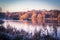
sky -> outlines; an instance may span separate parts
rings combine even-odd
[[[0,0],[0,6],[2,9],[2,11],[7,12],[5,11],[13,12],[17,11],[21,11],[34,10],[32,9],[39,10],[43,9],[50,10],[56,9],[60,10],[60,0]]]

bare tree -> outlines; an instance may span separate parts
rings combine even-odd
[[[0,12],[2,12],[2,8],[0,6]]]

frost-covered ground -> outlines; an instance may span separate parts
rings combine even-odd
[[[23,30],[29,33],[32,33],[33,36],[35,32],[37,32],[41,31],[40,35],[41,33],[41,36],[45,35],[49,35],[48,34],[52,36],[56,36],[52,34],[56,34],[54,33],[54,29],[53,26],[48,26],[48,25],[45,27],[44,27],[41,25],[35,25],[22,23],[22,22],[18,20],[19,21],[14,20],[16,21],[12,20],[3,20],[6,22],[3,24],[5,27],[6,29],[9,24],[11,26],[9,27],[16,28],[16,30],[20,30],[19,31]],[[57,37],[60,38],[60,27],[57,27]]]

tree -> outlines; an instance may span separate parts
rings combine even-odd
[[[0,12],[2,12],[2,8],[0,6]]]

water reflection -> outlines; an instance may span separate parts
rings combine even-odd
[[[35,37],[35,35],[39,37],[40,38],[45,36],[49,35],[55,38],[60,38],[60,27],[56,27],[56,30],[58,31],[55,31],[54,26],[48,26],[50,25],[45,26],[41,25],[34,25],[29,22],[25,21],[15,20],[4,20],[4,21],[3,25],[6,30],[3,30],[8,33],[9,33],[10,36],[11,34],[15,36],[14,37],[13,40],[17,35],[20,36],[18,35],[23,36],[24,39],[23,40],[27,39],[25,38],[30,38],[28,39],[32,38],[32,40],[33,40],[33,35]],[[43,37],[42,39],[44,39]],[[57,33],[57,36],[56,34]],[[38,35],[39,33],[39,36]],[[13,37],[13,36],[12,35],[12,37]],[[40,36],[41,36],[42,37],[40,37]],[[36,38],[34,38],[34,39],[35,39]]]
[[[19,21],[14,20],[16,21],[12,20],[3,20],[6,22],[2,25],[6,26],[4,27],[7,28],[9,24],[11,26],[9,27],[16,28],[16,30],[21,30],[19,31],[23,30],[29,33],[35,34],[33,33],[36,32],[41,31],[41,35],[45,34],[46,36],[48,32],[49,35],[53,35],[54,34],[54,30],[53,26],[48,26],[48,24],[45,28],[43,25],[31,25],[33,24],[26,22],[28,21],[21,21],[17,20]],[[60,27],[57,27],[57,31],[58,29]],[[59,32],[58,30],[57,33]]]

